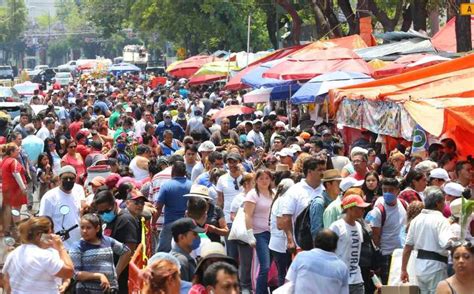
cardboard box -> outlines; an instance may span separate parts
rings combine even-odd
[[[381,291],[382,294],[419,294],[420,292],[419,287],[414,285],[402,285],[398,286],[382,286]]]

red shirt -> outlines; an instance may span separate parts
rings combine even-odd
[[[91,152],[91,148],[87,147],[86,145],[80,144],[78,142],[76,150],[81,155],[84,160]]]
[[[69,126],[69,130],[71,137],[71,138],[75,140],[76,138],[77,133],[81,130],[83,126],[83,122],[79,121],[73,121]]]

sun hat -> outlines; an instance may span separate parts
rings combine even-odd
[[[200,274],[204,271],[203,266],[206,260],[213,259],[217,259],[233,265],[236,267],[238,266],[236,260],[231,257],[227,255],[223,245],[218,242],[211,242],[203,245],[201,249],[201,259],[197,265],[195,272],[195,274]]]
[[[335,181],[341,181],[342,179],[341,175],[340,174],[339,170],[335,169],[329,169],[331,170],[326,170],[323,174],[322,182]]]
[[[203,141],[205,142],[201,143],[198,149],[198,152],[211,152],[216,151],[216,147],[212,141]]]
[[[189,193],[182,195],[185,197],[199,197],[208,199],[212,199],[211,198],[209,195],[209,190],[206,186],[200,185],[192,185]]]

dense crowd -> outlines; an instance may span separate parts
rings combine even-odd
[[[104,80],[81,79],[60,90],[39,90],[32,99],[32,104],[48,105],[39,114],[22,113],[12,121],[0,120],[3,157],[1,164],[3,201],[2,220],[3,235],[17,238],[17,247],[9,253],[3,268],[4,287],[15,293],[128,293],[132,257],[146,238],[151,251],[146,267],[138,271],[143,293],[267,293],[276,289],[282,293],[373,293],[381,284],[407,282],[418,285],[422,293],[473,293],[474,250],[469,241],[474,230],[472,218],[464,225],[461,216],[463,198],[469,199],[474,191],[473,159],[459,156],[454,139],[445,138],[431,144],[426,152],[414,153],[405,141],[389,149],[376,134],[364,130],[354,142],[343,141],[341,127],[331,120],[316,124],[303,109],[280,102],[247,105],[256,109],[252,113],[229,116],[223,115],[227,106],[243,104],[242,93],[223,91],[218,85],[189,88],[184,80],[167,80],[125,75]],[[26,211],[32,215],[27,218],[12,211]],[[57,234],[70,228],[69,234]]]

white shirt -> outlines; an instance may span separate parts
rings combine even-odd
[[[65,193],[58,187],[52,189],[46,192],[41,200],[39,215],[42,216],[48,216],[52,218],[55,232],[56,232],[62,229],[67,229],[75,225],[80,223],[80,214],[81,204],[85,199],[85,195],[83,187],[75,183],[74,186],[70,194]],[[70,238],[64,242],[66,249],[71,248],[73,244],[81,238],[79,228],[75,228],[70,233]],[[60,206],[67,205],[71,211],[67,215],[63,216],[60,212]]]
[[[303,251],[299,253],[291,264],[286,276],[286,279],[294,285],[294,290],[290,293],[294,293],[333,294],[349,294],[349,288],[348,284],[349,274],[347,266],[339,259],[335,253],[316,248],[309,251]]]
[[[202,173],[203,175],[204,170],[204,166],[202,162],[203,161],[198,161],[193,167],[191,174],[191,180],[194,184],[196,180]]]
[[[261,131],[257,133],[253,130],[251,130],[247,135],[247,141],[252,142],[254,143],[255,147],[265,147],[265,139]]]
[[[28,294],[32,293],[45,294],[53,294],[60,293],[58,289],[59,285],[58,280],[55,276],[63,267],[64,263],[60,258],[59,253],[54,249],[44,249],[32,244],[23,244],[18,247],[8,255],[2,271],[4,275],[8,272],[10,285],[14,294]]]
[[[141,137],[142,135],[145,131],[146,121],[143,119],[141,119],[137,121],[135,125],[135,129],[134,134],[135,138]]]
[[[149,176],[149,172],[146,170],[141,168],[137,165],[137,161],[140,159],[144,159],[143,158],[142,156],[135,156],[131,161],[129,165],[129,168],[132,170],[134,177],[137,181],[141,181],[148,177]]]
[[[374,209],[370,211],[366,217],[366,219],[372,227],[381,228],[380,247],[383,255],[391,255],[395,249],[402,248],[402,242],[400,236],[402,229],[406,227],[406,211],[399,199],[396,206],[391,206],[384,203],[383,197],[379,197],[376,202]],[[377,207],[379,203],[384,206],[386,218],[382,228],[382,214],[379,208]]]
[[[219,178],[216,187],[216,192],[222,192],[224,197],[224,205],[223,210],[225,217],[227,223],[231,223],[230,214],[230,210],[232,202],[235,196],[236,196],[244,190],[239,184],[242,177],[241,174],[236,180],[229,174],[231,173],[226,173]],[[237,182],[238,189],[235,189],[236,184]]]
[[[335,254],[346,264],[349,270],[349,284],[356,284],[363,283],[359,262],[363,237],[362,226],[356,221],[354,226],[348,224],[344,219],[340,219],[330,225],[329,229],[335,232],[339,237]]]
[[[446,249],[449,240],[454,238],[448,219],[443,216],[441,212],[433,210],[423,209],[421,213],[411,221],[407,236],[406,244],[413,246],[416,251],[420,249],[437,253],[447,257],[449,253]],[[436,260],[418,259],[417,257],[416,268],[416,275],[421,276],[431,274],[437,271],[447,269],[447,264]]]
[[[284,231],[277,228],[277,218],[282,216],[281,210],[281,206],[282,197],[285,197],[285,193],[275,200],[272,207],[270,215],[270,234],[269,249],[281,253],[286,253],[287,247],[287,239],[286,235]]]
[[[36,136],[40,138],[40,139],[44,141],[46,139],[53,136],[53,134],[44,126],[41,128],[40,128],[36,134]]]

